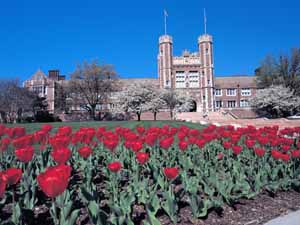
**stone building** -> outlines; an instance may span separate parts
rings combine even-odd
[[[158,80],[160,88],[168,88],[180,90],[192,96],[194,100],[195,107],[197,112],[203,112],[214,111],[221,108],[233,109],[236,108],[249,108],[249,98],[255,95],[256,89],[255,81],[253,76],[234,76],[220,77],[214,75],[213,39],[212,35],[204,34],[199,36],[198,41],[198,48],[197,52],[191,53],[189,51],[185,50],[181,56],[173,56],[173,38],[169,35],[164,35],[159,38],[158,69]]]
[[[256,92],[255,78],[252,76],[229,76],[223,77],[214,75],[213,37],[207,34],[199,35],[198,42],[198,47],[196,52],[191,53],[185,50],[181,56],[173,56],[173,38],[169,35],[163,35],[159,37],[157,62],[158,66],[158,79],[148,78],[120,79],[121,86],[125,87],[133,83],[146,83],[162,88],[175,89],[183,92],[191,96],[194,101],[194,107],[193,111],[204,112],[214,111],[222,108],[230,110],[237,109],[249,109],[249,100]],[[24,82],[24,86],[34,91],[38,92],[40,96],[47,98],[48,104],[48,109],[51,113],[55,111],[55,99],[57,87],[61,84],[67,85],[68,82],[63,75],[60,75],[59,70],[49,70],[48,76],[39,69],[32,77]],[[110,103],[108,105],[96,107],[100,109],[110,110],[114,104]],[[75,106],[72,110],[78,111],[83,110],[79,106]]]
[[[58,84],[65,81],[65,76],[60,74],[59,70],[49,70],[48,72],[48,76],[42,71],[39,69],[29,78],[31,79],[26,80],[23,85],[30,90],[36,92],[41,97],[45,97],[47,101],[48,105],[48,108],[49,112],[53,113],[55,108],[55,97],[56,91],[55,91]]]

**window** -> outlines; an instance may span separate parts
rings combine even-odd
[[[222,89],[215,89],[215,96],[222,96]]]
[[[209,53],[209,49],[207,47],[206,49],[206,55],[210,54]]]
[[[33,89],[33,91],[39,94],[45,93],[44,90],[43,86],[34,86]]]
[[[222,101],[215,101],[215,104],[216,108],[221,108],[222,106]]]
[[[210,85],[210,80],[208,78],[207,83],[207,85]]]
[[[230,88],[232,89],[227,89],[227,96],[236,96],[236,89],[234,89]]]
[[[176,74],[175,77],[175,87],[178,88],[185,88],[185,76],[186,78],[184,71],[176,71],[175,74]]]
[[[197,71],[189,71],[188,79],[189,83],[189,87],[192,88],[199,88],[199,72]]]
[[[251,96],[251,89],[249,88],[242,88],[241,91],[241,96]]]
[[[236,101],[228,101],[228,108],[232,108],[236,107]]]
[[[249,107],[249,101],[247,100],[240,100],[240,107]]]

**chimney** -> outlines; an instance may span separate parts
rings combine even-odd
[[[59,70],[49,70],[48,73],[48,77],[53,80],[58,80],[59,78]]]

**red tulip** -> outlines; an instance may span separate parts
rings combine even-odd
[[[139,152],[143,147],[143,143],[140,141],[135,141],[131,143],[131,149],[135,152]]]
[[[199,140],[198,141],[197,139],[196,144],[199,148],[203,148],[205,146],[206,142],[205,140],[201,139]]]
[[[18,183],[22,176],[22,170],[17,168],[10,168],[6,170],[5,173],[7,177],[7,184],[10,185],[16,185],[14,184]]]
[[[53,127],[51,126],[53,125],[46,124],[42,126],[41,129],[42,130],[47,132],[47,133],[51,131]]]
[[[189,135],[190,136],[194,136],[195,137],[199,136],[200,132],[200,131],[196,129],[193,129],[189,130],[188,136]]]
[[[145,132],[145,128],[143,127],[138,126],[137,128],[136,126],[136,129],[139,134],[140,135],[141,135]]]
[[[257,138],[258,142],[262,145],[265,145],[269,143],[269,138],[260,136]]]
[[[60,149],[56,149],[51,152],[51,157],[52,155],[53,160],[59,164],[65,164],[71,156],[71,154],[72,154],[70,149],[66,148],[58,148]]]
[[[283,151],[287,152],[290,148],[290,146],[288,145],[284,145],[281,147]]]
[[[56,149],[63,148],[67,148],[70,143],[71,139],[71,136],[67,136],[59,134],[58,134],[55,136],[50,138],[49,141],[49,142],[54,150]]]
[[[177,136],[179,140],[181,140],[185,139],[186,135],[186,133],[180,131],[180,132],[177,133]]]
[[[255,154],[259,157],[263,157],[265,153],[265,150],[261,148],[255,148],[254,150]]]
[[[292,150],[291,153],[292,157],[295,158],[300,158],[300,150]]]
[[[234,154],[237,155],[238,155],[242,152],[243,148],[240,146],[233,146],[232,149]]]
[[[112,172],[116,173],[120,171],[122,167],[122,164],[120,162],[116,161],[116,162],[109,163],[108,165],[108,169]]]
[[[142,165],[146,163],[149,159],[149,155],[148,153],[140,152],[139,152],[136,154],[136,158],[138,162]]]
[[[34,141],[33,137],[35,136],[31,135],[26,135],[21,137],[20,137],[13,140],[12,139],[12,144],[16,149],[21,148],[25,148],[32,145],[33,143],[33,139]]]
[[[232,145],[231,142],[225,141],[223,143],[223,147],[226,149],[230,149]]]
[[[231,138],[231,143],[232,143],[236,144],[240,139],[240,135],[238,135],[232,134],[230,138]]]
[[[70,136],[72,133],[72,127],[70,126],[61,126],[60,128],[59,126],[57,133],[64,136]]]
[[[288,162],[290,159],[290,155],[288,154],[281,154],[281,158],[283,161]]]
[[[83,146],[85,147],[81,147],[78,151],[78,153],[79,153],[81,157],[86,158],[87,158],[93,153],[92,149],[88,146]]]
[[[22,162],[26,163],[32,160],[34,152],[34,148],[31,146],[28,147],[19,149],[17,149],[15,150],[15,154],[18,159]]]
[[[150,146],[152,147],[155,143],[157,139],[158,135],[153,133],[150,133],[146,135],[145,138],[145,143]]]
[[[7,174],[6,176],[5,172],[0,172],[0,198],[2,198],[6,189],[7,181]]]
[[[106,147],[107,148],[111,151],[114,152],[114,151],[118,144],[118,141],[116,140],[111,140],[105,139],[103,142],[103,143]]]
[[[221,151],[220,154],[219,152],[217,156],[218,160],[221,160],[224,156],[224,155]]]
[[[10,139],[8,138],[3,138],[1,141],[0,147],[0,151],[4,152],[7,148],[10,143]]]
[[[249,140],[249,139],[245,141],[245,146],[246,144],[247,148],[252,148],[254,146],[255,142],[255,140]]]
[[[274,159],[280,159],[281,158],[281,154],[283,154],[279,151],[277,150],[273,150],[272,149],[271,154]]]
[[[185,151],[186,150],[188,146],[188,142],[184,141],[180,141],[178,144],[179,148],[181,151]]]
[[[164,168],[164,173],[167,178],[171,180],[176,178],[177,177],[179,173],[179,169],[175,167],[171,167],[167,168]]]
[[[37,180],[39,185],[42,190],[47,196],[52,198],[56,197],[60,195],[64,192],[67,187],[69,182],[69,178],[71,174],[71,167],[67,165],[57,165],[59,166],[48,167],[45,172],[42,173],[37,176]]]
[[[279,140],[277,139],[274,139],[270,140],[270,145],[273,147],[277,146],[279,144]]]
[[[197,138],[192,136],[193,137],[189,137],[188,139],[188,143],[192,145],[195,144],[197,144],[197,140],[198,142]],[[200,141],[204,141],[205,144],[205,141],[203,140],[198,140]],[[198,146],[199,146],[199,145],[198,144]]]
[[[170,138],[166,138],[160,141],[160,147],[164,149],[169,149],[173,143],[174,139],[173,137],[168,137]]]
[[[36,131],[33,136],[34,142],[38,143],[42,143],[40,144],[45,145],[47,143],[48,137],[49,135],[47,131],[43,130],[38,130],[40,131]]]

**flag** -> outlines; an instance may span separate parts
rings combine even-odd
[[[166,16],[167,18],[168,14],[166,10],[165,9],[164,12],[164,16]]]

